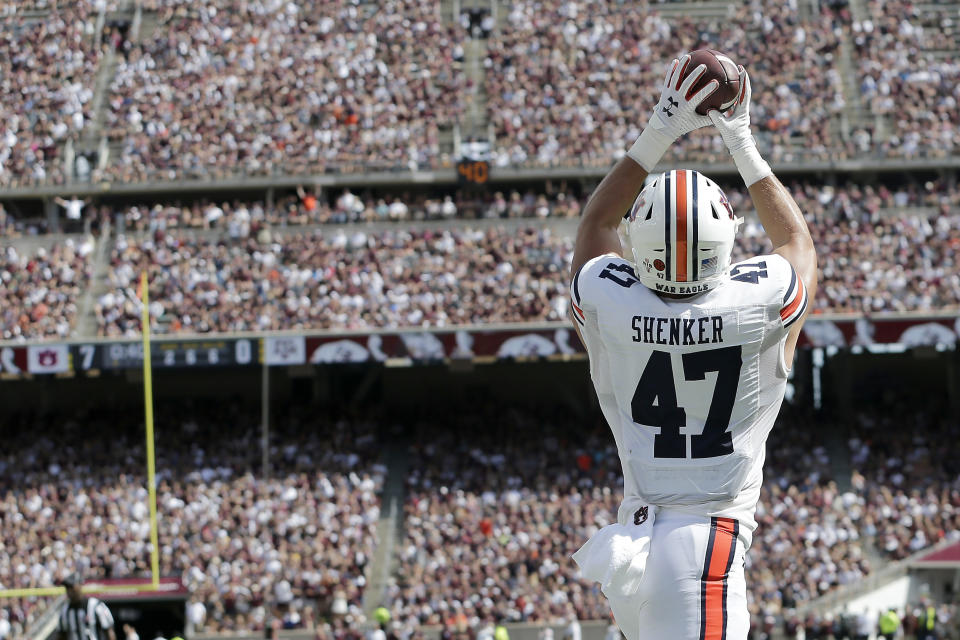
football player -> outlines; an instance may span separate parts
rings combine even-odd
[[[703,64],[684,76],[689,55],[670,64],[659,101],[644,132],[596,189],[585,208],[577,234],[571,274],[572,317],[589,354],[591,376],[603,412],[615,438],[623,470],[625,495],[616,526],[635,529],[647,557],[612,549],[625,538],[605,537],[600,561],[611,563],[600,580],[617,622],[628,640],[744,640],[749,629],[743,561],[756,525],[754,515],[761,488],[765,442],[780,408],[799,333],[818,282],[815,248],[799,207],[760,155],[750,129],[750,82],[741,66],[741,91],[732,110],[700,116],[694,109],[718,87],[715,80],[691,96],[691,89],[706,70]],[[668,147],[681,135],[711,124],[718,129],[750,193],[760,220],[774,247],[773,253],[730,264],[734,238],[740,222],[720,187],[697,170],[667,170],[644,188],[644,182]],[[617,228],[625,217],[630,254],[624,255]]]

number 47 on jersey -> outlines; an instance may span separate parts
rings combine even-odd
[[[690,436],[690,458],[697,459],[719,457],[733,453],[732,435],[728,430],[735,401],[742,363],[742,348],[738,345],[674,355],[681,359],[684,380],[692,382],[705,380],[707,372],[717,372],[716,382],[702,433]],[[687,458],[687,435],[680,433],[687,420],[686,411],[678,403],[670,352],[653,350],[639,381],[631,402],[632,420],[638,424],[658,427],[660,431],[654,438],[654,458]]]

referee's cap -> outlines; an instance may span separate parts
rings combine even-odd
[[[67,576],[60,580],[59,585],[66,587],[71,587],[80,585],[84,584],[81,576],[78,572],[74,572],[67,575]]]

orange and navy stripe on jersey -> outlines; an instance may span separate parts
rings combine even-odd
[[[715,517],[711,521],[711,528],[707,546],[704,568],[701,580],[700,629],[699,640],[726,640],[726,634],[728,618],[727,613],[727,581],[735,556],[739,524],[736,519]]]
[[[579,277],[582,270],[586,263],[583,264],[577,271],[574,276],[572,283],[572,302],[573,316],[581,326],[585,326],[585,317],[582,308],[582,304],[579,289]]]
[[[789,327],[804,314],[807,304],[807,294],[806,289],[802,281],[797,275],[796,271],[791,266],[791,280],[786,293],[783,299],[783,304],[780,311],[780,316],[785,327]]]

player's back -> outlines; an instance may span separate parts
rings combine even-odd
[[[781,404],[788,372],[782,356],[788,327],[803,314],[806,295],[790,264],[778,255],[766,255],[733,265],[728,278],[690,299],[668,298],[637,282],[632,264],[618,257],[602,256],[587,262],[574,279],[572,290],[577,318],[590,353],[591,373],[603,411],[615,435],[624,470],[625,492],[659,505],[697,505],[715,514],[734,515],[751,521],[760,486],[765,441]]]

